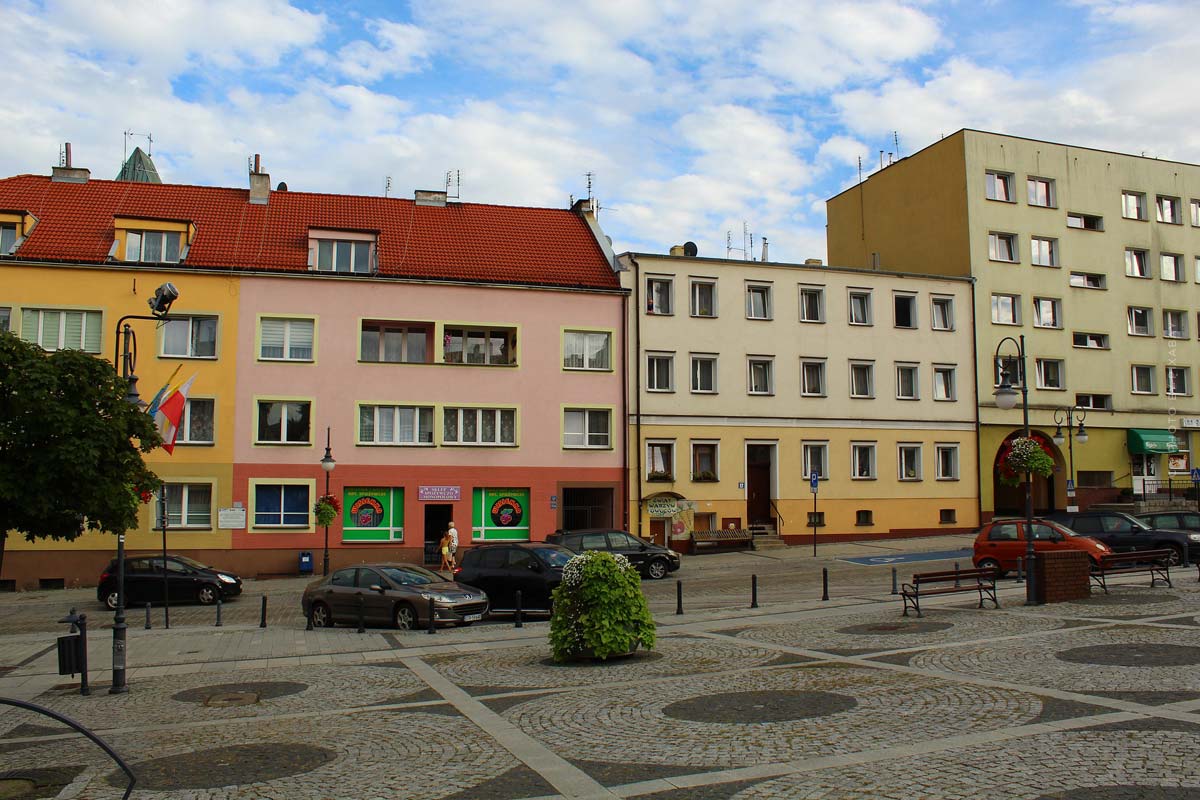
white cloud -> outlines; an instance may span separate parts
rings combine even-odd
[[[374,19],[368,26],[375,34],[378,45],[358,39],[345,45],[338,51],[335,66],[342,74],[353,80],[372,83],[386,76],[407,74],[420,70],[426,62],[431,50],[430,36],[425,30],[413,25]]]

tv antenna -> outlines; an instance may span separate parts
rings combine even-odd
[[[445,174],[445,183],[447,199],[460,199],[461,193],[461,170],[456,169],[454,170],[448,170]],[[450,192],[453,183],[454,189],[454,193]]]
[[[129,155],[128,148],[130,137],[141,137],[147,139],[147,155],[152,157],[152,148],[153,142],[152,133],[140,133],[129,130],[124,130],[124,156],[123,163],[128,160]]]
[[[392,176],[385,176],[384,183],[384,192],[383,196],[386,198],[388,197],[392,184]]]
[[[741,252],[745,261],[753,260],[753,235],[750,231],[748,224],[744,219],[742,233],[743,239],[741,247],[733,247],[732,230],[727,230],[727,259],[731,258],[731,253],[735,251]]]

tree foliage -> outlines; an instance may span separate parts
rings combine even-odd
[[[141,456],[162,444],[151,417],[125,400],[127,385],[108,362],[80,351],[66,350],[47,353],[8,332],[0,330],[0,549],[8,531],[18,531],[31,541],[41,538],[73,540],[87,530],[104,530],[120,534],[138,525],[139,492],[157,488],[161,482],[146,466]]]
[[[553,591],[553,606],[549,638],[555,660],[562,661],[582,657],[604,660],[612,656],[630,653],[639,645],[650,650],[655,643],[655,626],[640,586],[640,576],[624,556],[601,551],[587,551],[572,558],[564,568],[562,583]]]

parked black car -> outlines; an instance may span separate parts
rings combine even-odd
[[[578,529],[569,531],[558,531],[547,537],[547,541],[558,544],[580,553],[589,550],[603,550],[625,556],[643,576],[653,579],[661,579],[680,568],[681,562],[679,554],[665,547],[638,538],[624,531],[612,529]]]
[[[1115,511],[1083,511],[1079,512],[1054,512],[1050,517],[1080,534],[1092,537],[1104,543],[1116,552],[1155,549],[1168,549],[1172,551],[1172,564],[1181,564],[1186,552],[1190,561],[1196,561],[1200,556],[1200,534],[1177,529],[1153,527],[1144,521],[1126,513]]]
[[[311,615],[314,627],[331,627],[339,623],[357,623],[361,603],[364,623],[372,625],[393,625],[402,631],[427,626],[429,621],[429,601],[433,600],[435,622],[466,626],[482,619],[489,609],[488,596],[476,588],[458,583],[417,565],[402,563],[375,563],[342,568],[309,584],[302,595],[301,606],[305,616]]]
[[[1158,512],[1147,512],[1134,515],[1139,519],[1152,527],[1181,530],[1191,533],[1200,533],[1200,513],[1192,511],[1162,511]]]
[[[552,592],[561,583],[563,566],[575,555],[572,551],[554,544],[528,542],[519,543],[479,545],[467,549],[460,565],[455,571],[455,577],[459,582],[484,590],[490,599],[493,611],[513,611],[516,607],[516,591],[521,590],[523,611],[548,612],[552,606]]]
[[[242,593],[242,580],[230,571],[216,569],[184,556],[168,554],[166,560],[167,596],[170,603],[198,602],[202,604],[213,604],[219,596],[223,601]],[[163,556],[158,556],[126,557],[125,564],[125,605],[163,602]],[[115,609],[117,604],[117,559],[112,559],[101,574],[97,589],[97,599],[111,609]]]

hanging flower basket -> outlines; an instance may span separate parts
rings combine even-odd
[[[313,507],[313,512],[316,518],[317,524],[322,527],[331,525],[336,519],[341,510],[341,504],[339,500],[335,495],[330,494],[319,497]]]
[[[1050,476],[1054,469],[1053,454],[1043,442],[1034,437],[1018,437],[1007,441],[1001,452],[997,469],[1000,482],[1004,485],[1015,486],[1024,480],[1025,473],[1040,476]]]
[[[655,625],[642,592],[639,573],[624,556],[601,551],[588,551],[572,558],[564,567],[562,583],[555,589],[549,638],[555,660],[560,662],[575,659],[604,660],[633,653],[639,646],[649,649],[655,644]]]

